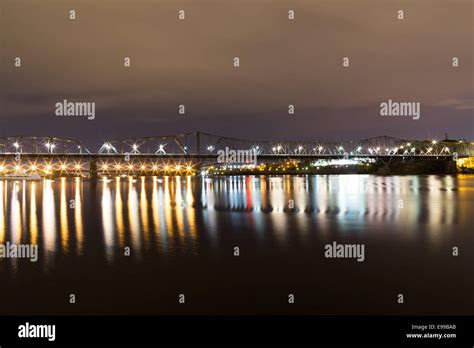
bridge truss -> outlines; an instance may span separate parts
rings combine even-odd
[[[312,142],[258,141],[248,140],[226,137],[205,133],[198,132],[169,136],[134,138],[106,141],[97,153],[102,154],[183,155],[209,155],[216,154],[221,150],[246,150],[253,151],[261,156],[329,157],[342,156],[354,157],[411,156],[448,157],[455,156],[465,157],[472,155],[472,145],[463,140],[447,140],[443,141],[425,140],[412,140],[400,139],[388,136],[381,136],[357,141],[325,142],[316,141]]]
[[[96,152],[91,152],[81,141],[52,137],[20,136],[0,137],[0,155],[5,154],[66,155],[125,155],[168,156],[172,155],[183,156],[216,156],[220,151],[233,150],[246,150],[255,152],[258,156],[281,157],[353,157],[408,156],[441,157],[468,157],[473,155],[473,145],[463,140],[414,140],[400,139],[388,136],[381,136],[355,141],[328,142],[316,141],[311,142],[277,141],[262,141],[246,140],[198,132],[166,136],[133,138],[107,141]]]

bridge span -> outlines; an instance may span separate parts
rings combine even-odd
[[[410,140],[384,136],[354,141],[325,142],[321,141],[303,142],[245,140],[204,133],[197,132],[177,135],[113,140],[107,140],[95,151],[91,151],[82,141],[52,137],[18,136],[0,137],[0,173],[79,174],[92,172],[99,175],[114,174],[141,174],[193,172],[204,167],[233,164],[219,159],[223,153],[242,153],[253,154],[256,160],[252,163],[235,163],[239,165],[254,165],[265,163],[280,163],[285,161],[302,162],[340,160],[353,160],[373,162],[385,162],[393,160],[410,161],[428,160],[437,161],[456,160],[473,156],[473,145],[465,140]]]

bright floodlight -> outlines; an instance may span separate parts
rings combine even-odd
[[[16,148],[19,148],[19,143],[18,142],[14,142],[13,146]]]

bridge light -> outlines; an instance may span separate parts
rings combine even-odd
[[[323,149],[322,145],[321,147],[320,145],[318,149],[320,150],[318,151],[320,151],[324,150]]]
[[[298,149],[300,151],[304,148],[301,146],[299,146]]]
[[[444,150],[445,152],[449,152],[449,148],[447,147],[445,147]]]
[[[31,171],[32,169],[33,171],[37,169],[36,165],[32,164],[34,165],[31,165],[30,169],[31,167]]]
[[[3,172],[5,169],[6,168],[2,165],[0,165],[0,172]]]
[[[141,170],[145,170],[146,169],[145,165],[141,165]]]
[[[80,170],[81,169],[81,165],[80,164],[76,164],[75,168],[77,169],[75,170]]]
[[[102,167],[103,170],[107,170],[108,169],[108,165],[107,164],[103,164]]]
[[[379,151],[380,149],[380,147],[378,147],[377,146],[376,151]]]
[[[342,146],[340,146],[339,149],[341,151],[343,151],[344,150]]]
[[[428,147],[428,152],[431,152],[432,150],[431,146],[429,149]]]
[[[357,149],[357,151],[361,151],[362,148],[359,146]]]
[[[21,169],[22,168],[18,165],[15,166],[15,171],[19,172]]]
[[[51,149],[54,149],[55,148],[55,144],[51,144]]]
[[[187,165],[186,169],[189,171],[193,168],[191,167],[193,166]]]
[[[413,148],[415,147],[411,148],[411,152],[415,152],[415,148]]]
[[[157,165],[153,165],[152,168],[154,171],[157,170],[158,166],[157,168]]]
[[[279,145],[277,147],[278,152],[279,151],[283,148]]]
[[[433,139],[432,144],[436,144],[437,142],[438,141],[434,140]]]
[[[52,166],[48,164],[46,167],[46,168],[49,172],[52,168]]]
[[[176,169],[178,172],[181,168],[181,165],[176,165]]]
[[[14,142],[13,146],[17,149],[18,149],[20,145],[19,144],[18,142]]]
[[[214,146],[210,145],[207,147],[208,152],[209,150],[211,153],[214,149]]]
[[[164,168],[165,171],[168,171],[169,170],[169,166],[167,165],[165,165]]]
[[[409,146],[407,147],[411,146],[411,143],[407,143],[406,146]]]
[[[133,169],[133,165],[131,164],[128,165],[129,170],[132,170]]]
[[[66,165],[62,164],[64,165],[61,165],[61,170],[66,170]]]
[[[276,151],[276,147],[272,147],[272,151],[276,152],[274,151]]]

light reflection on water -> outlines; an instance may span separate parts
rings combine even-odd
[[[303,246],[310,240],[309,235],[317,233],[321,239],[333,238],[337,235],[355,234],[377,238],[385,233],[396,233],[399,238],[416,241],[422,238],[434,246],[442,240],[442,235],[467,232],[467,227],[472,225],[472,212],[468,206],[474,195],[474,176],[402,176],[332,175],[331,176],[279,177],[252,176],[207,178],[185,177],[124,178],[93,182],[71,179],[45,180],[41,182],[14,182],[0,181],[0,242],[39,243],[40,261],[44,255],[44,270],[54,267],[54,259],[58,254],[80,256],[94,250],[108,262],[113,263],[126,246],[131,247],[132,255],[138,261],[148,254],[175,255],[182,253],[199,254],[206,248],[216,248],[227,234],[250,233],[256,241],[270,241],[284,248],[290,235],[296,235]]]

